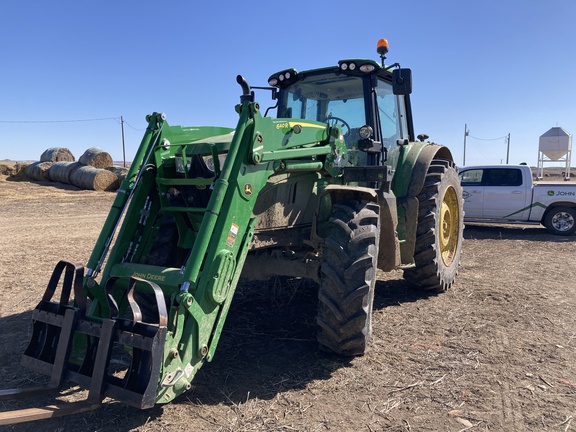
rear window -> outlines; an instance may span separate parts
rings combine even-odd
[[[513,168],[489,168],[485,169],[473,169],[464,171],[460,173],[460,177],[462,186],[509,186],[513,187],[522,185],[522,174],[521,170]]]

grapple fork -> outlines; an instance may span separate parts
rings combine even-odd
[[[132,318],[119,317],[117,304],[112,295],[114,284],[121,278],[113,277],[107,281],[106,286],[111,314],[111,318],[95,318],[87,315],[87,299],[82,289],[83,265],[60,261],[55,268],[43,297],[33,312],[33,332],[31,340],[20,361],[23,366],[50,377],[49,386],[40,388],[0,390],[0,400],[10,399],[58,390],[65,381],[70,381],[89,391],[87,400],[69,404],[65,407],[53,406],[0,413],[0,425],[49,418],[98,408],[105,397],[110,397],[137,408],[149,408],[154,405],[163,360],[168,321],[166,305],[161,288],[155,283],[133,277],[128,278],[126,297],[132,313]],[[134,295],[135,291],[144,286],[154,293],[158,315],[158,323],[145,323]],[[62,288],[59,301],[52,300],[63,275]],[[70,304],[70,294],[74,290],[74,304]],[[115,365],[123,365],[125,370],[120,370]]]

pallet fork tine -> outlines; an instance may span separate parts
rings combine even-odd
[[[81,401],[63,405],[51,405],[40,408],[28,408],[4,412],[0,413],[0,426],[53,418],[58,417],[95,410],[101,407],[102,403],[98,402]]]

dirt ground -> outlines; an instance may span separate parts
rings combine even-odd
[[[373,323],[374,332],[369,353],[362,357],[346,360],[319,353],[315,341],[316,290],[313,284],[282,280],[239,286],[214,360],[202,367],[189,392],[169,404],[142,411],[111,402],[96,411],[26,424],[0,427],[0,430],[33,431],[373,431],[576,431],[576,241],[576,237],[555,237],[536,225],[496,227],[467,225],[462,263],[457,282],[451,291],[430,297],[407,289],[400,272],[382,274],[376,288]],[[86,262],[115,195],[109,192],[86,191],[60,185],[7,181],[0,182],[0,384],[5,388],[35,384],[41,379],[18,364],[29,337],[31,311],[40,299],[54,265],[59,259]],[[0,401],[0,411],[23,407],[22,401]],[[40,398],[32,403],[46,403]]]

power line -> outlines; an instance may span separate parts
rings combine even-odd
[[[504,136],[496,138],[480,138],[472,136],[468,134],[467,136],[468,136],[477,140],[486,141],[494,141],[504,139],[508,138],[506,137],[508,136]]]
[[[104,118],[83,119],[65,120],[0,120],[0,123],[13,124],[35,124],[58,123],[64,123],[87,122],[113,120],[120,124],[122,123],[121,117],[108,117]],[[122,122],[132,129],[136,131],[141,131],[147,128],[137,128],[128,123],[125,119]]]
[[[110,117],[108,118],[102,118],[86,119],[64,120],[0,120],[0,123],[12,123],[16,124],[29,123],[63,123],[84,122],[101,121],[108,120],[112,120],[119,121],[120,119],[116,117]]]
[[[125,120],[123,120],[123,123],[130,127],[132,129],[136,131],[141,131],[147,129],[145,128],[136,128],[131,125]]]

